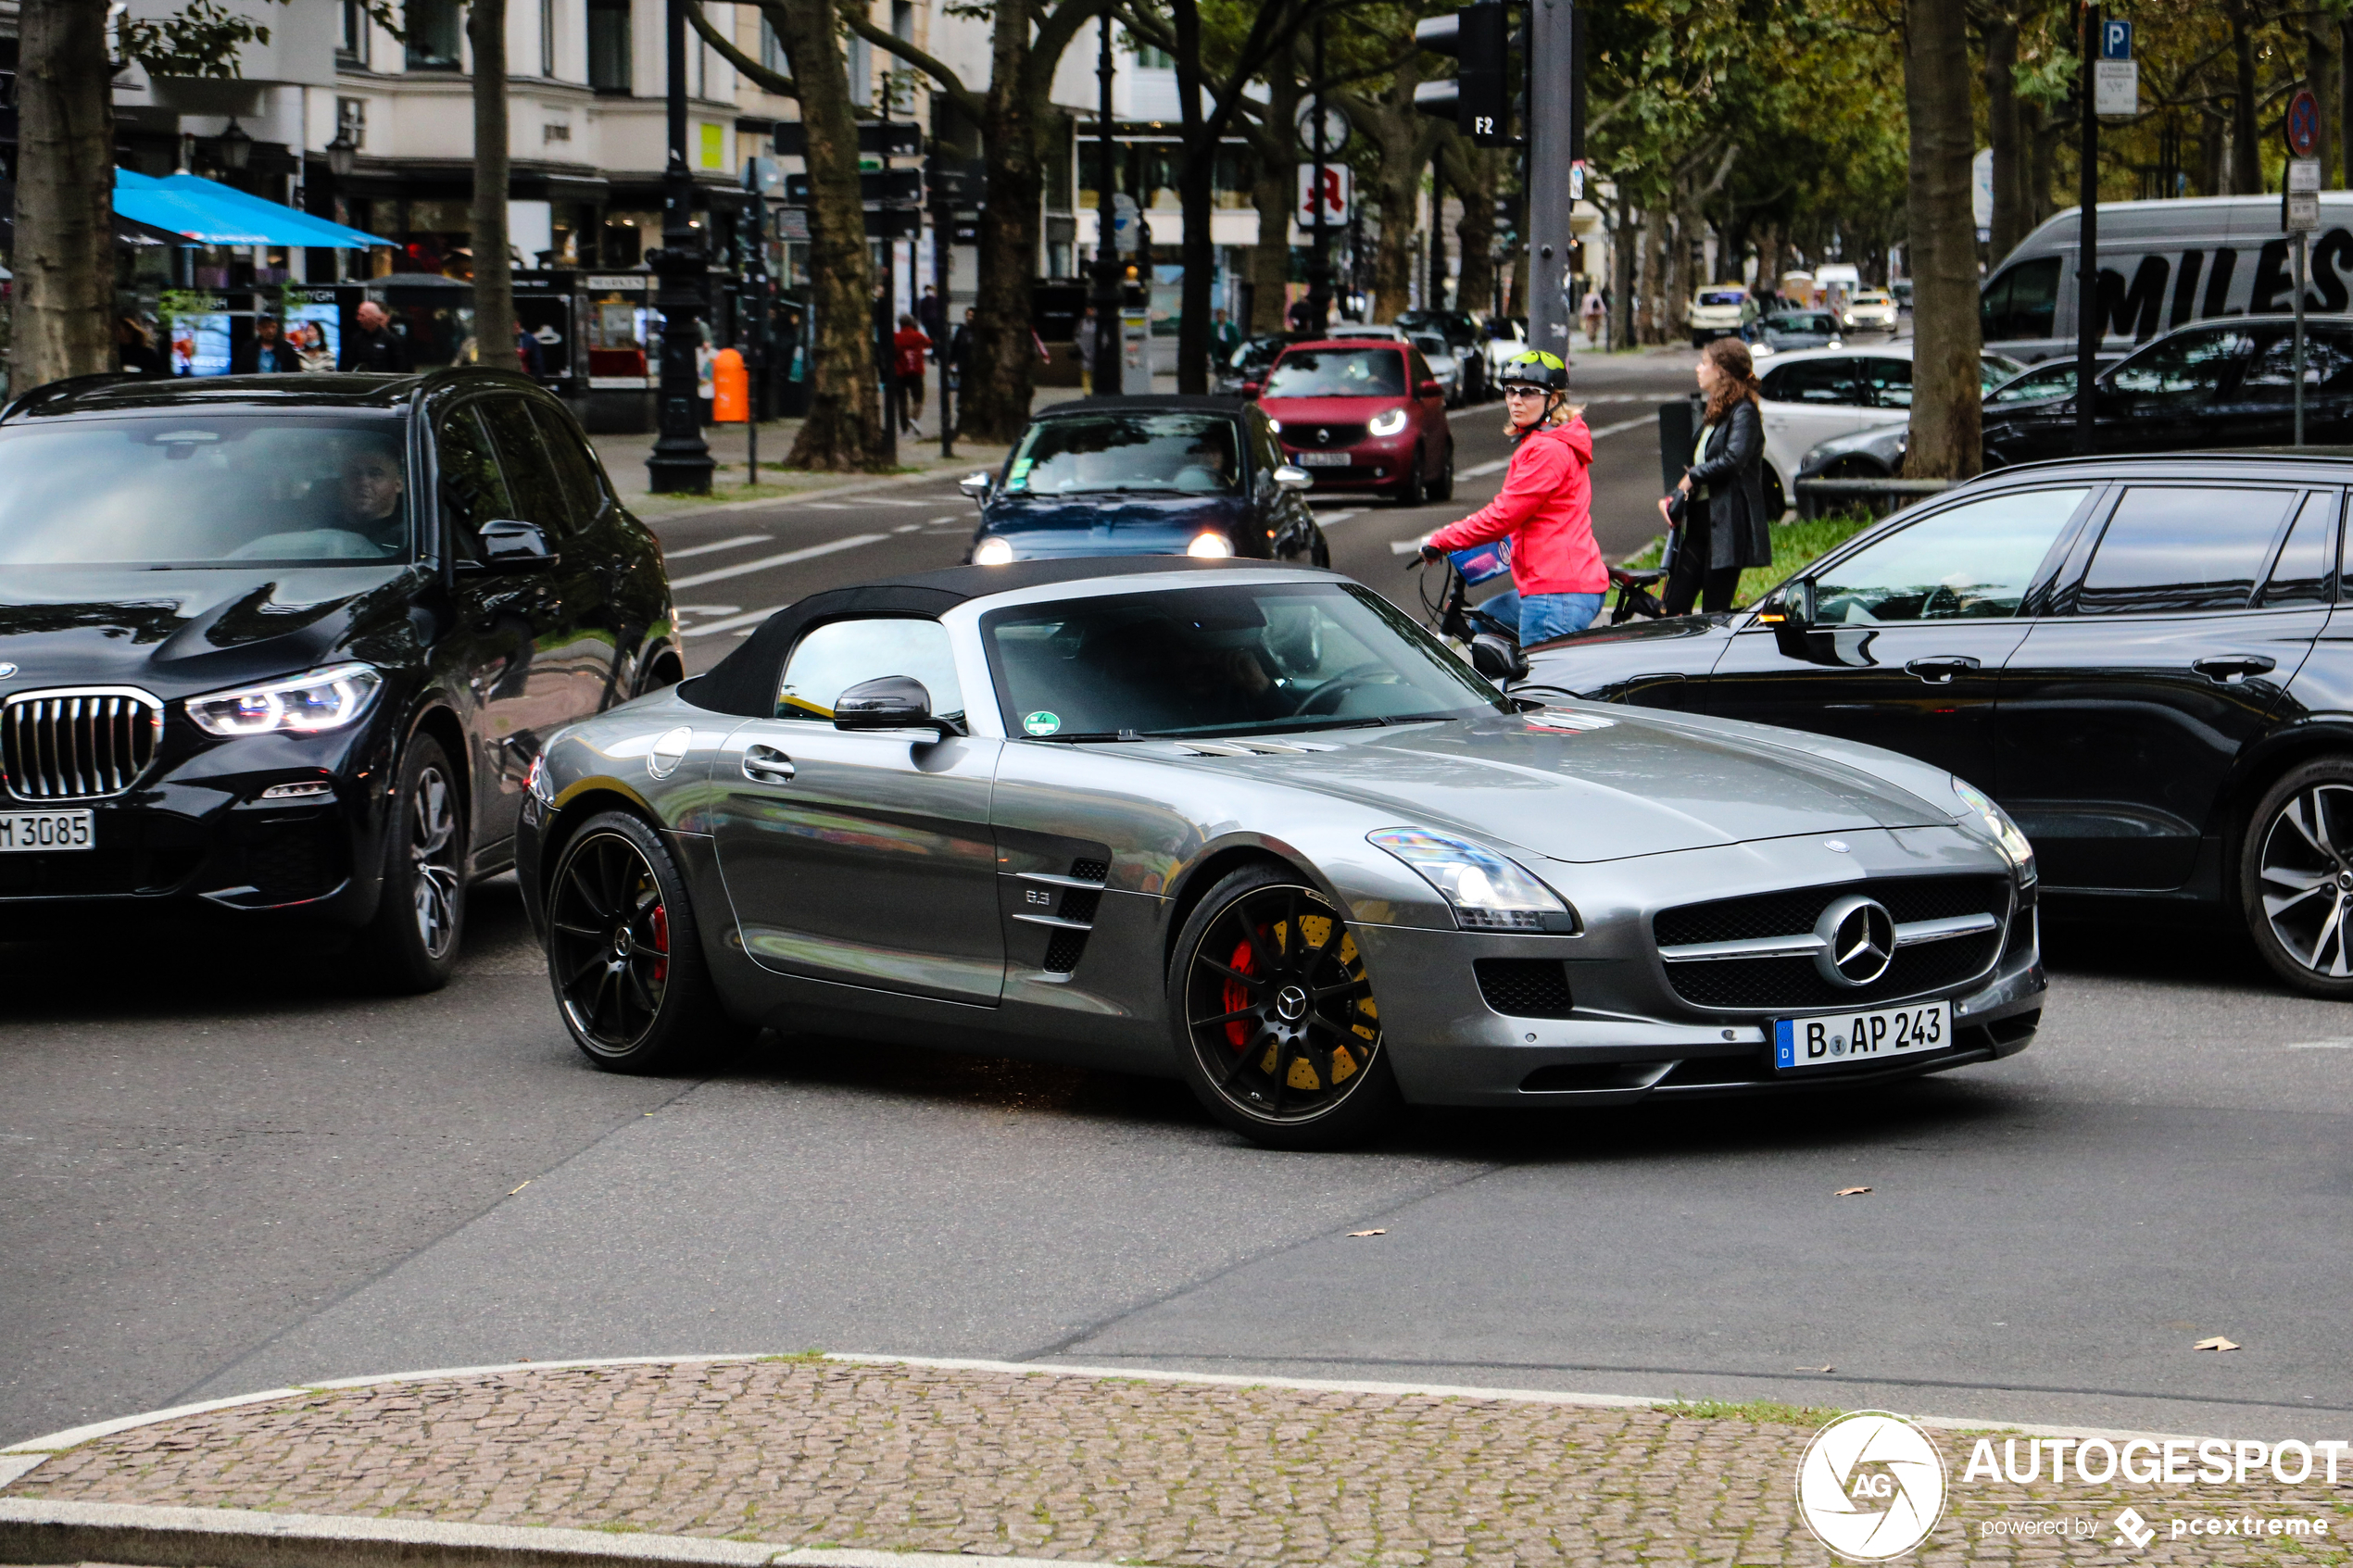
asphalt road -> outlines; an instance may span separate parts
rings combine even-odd
[[[330,958],[126,940],[108,949],[1,947],[0,1441],[183,1400],[332,1376],[522,1358],[824,1348],[1803,1401],[2263,1438],[2353,1436],[2347,1207],[2353,1189],[2353,1014],[2275,992],[2231,944],[2199,937],[2055,930],[2053,998],[2040,1042],[2021,1057],[1887,1092],[1613,1112],[1420,1113],[1371,1150],[1317,1158],[1262,1153],[1214,1129],[1176,1085],[937,1052],[770,1035],[706,1078],[624,1079],[590,1070],[565,1041],[510,884],[479,890],[464,972],[444,994],[398,1001],[353,996]],[[831,583],[957,558],[971,512],[919,485],[824,510],[811,503],[666,523],[677,575],[879,533],[881,538],[683,589],[709,624]],[[1411,592],[1390,548],[1482,499],[1484,480],[1447,508],[1365,508],[1331,525],[1338,563],[1391,592]],[[1656,484],[1655,440],[1640,426],[1602,437],[1600,514],[1613,554],[1639,546]],[[1502,455],[1491,408],[1457,417],[1465,466]],[[1657,361],[1612,366],[1630,397],[1684,370]],[[734,644],[724,629],[692,640],[698,668]],[[2246,1347],[2223,1356],[2190,1348],[2217,1332]]]

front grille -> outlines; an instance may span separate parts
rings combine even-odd
[[[48,802],[100,799],[127,792],[154,759],[161,727],[161,704],[148,694],[131,688],[112,687],[28,692],[9,697],[0,714],[0,770],[4,770],[9,793],[19,800]]]
[[[1535,1018],[1566,1018],[1573,1013],[1573,1000],[1562,960],[1480,959],[1474,960],[1474,972],[1484,1001],[1495,1012],[1510,1016]]]
[[[1780,957],[1668,963],[1666,972],[1679,997],[1698,1007],[1753,1011],[1811,1011],[1870,1005],[1956,985],[1988,969],[2001,945],[2004,933],[1999,925],[1993,931],[1897,949],[1885,974],[1868,987],[1837,986],[1822,977],[1809,956]],[[1661,947],[1808,934],[1831,900],[1856,893],[1878,899],[1898,924],[1983,912],[2006,922],[2010,907],[2010,882],[2003,876],[1947,876],[1877,880],[1772,893],[1678,907],[1656,914],[1653,930]]]
[[[1327,450],[1352,446],[1365,439],[1368,433],[1365,425],[1357,423],[1287,426],[1283,432],[1289,445],[1302,451]]]

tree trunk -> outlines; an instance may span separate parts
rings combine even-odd
[[[1654,203],[1646,206],[1642,215],[1642,272],[1636,329],[1638,341],[1651,345],[1663,343],[1667,262],[1669,217],[1663,206]]]
[[[1462,200],[1462,215],[1455,229],[1459,248],[1459,269],[1454,307],[1459,311],[1482,312],[1492,308],[1495,279],[1493,255],[1495,231],[1494,211],[1498,169],[1494,150],[1455,143],[1451,156],[1452,180]]]
[[[1966,478],[1980,470],[1982,454],[1979,305],[1970,172],[1974,139],[1964,12],[1947,0],[1906,0],[1905,79],[1909,131],[1908,182],[1909,264],[1915,282],[1914,386],[1906,472],[1914,477]]]
[[[19,395],[57,378],[107,372],[118,368],[111,330],[114,274],[111,204],[114,135],[106,27],[107,6],[96,0],[24,0],[20,7],[18,94],[19,133],[15,223],[15,308],[12,393]]]
[[[1252,134],[1253,203],[1258,216],[1258,238],[1251,252],[1252,307],[1248,331],[1253,334],[1272,334],[1286,331],[1287,295],[1291,268],[1290,222],[1297,202],[1294,124],[1303,94],[1295,71],[1270,69],[1268,99],[1263,114],[1263,130]]]
[[[1028,0],[1000,0],[994,10],[991,76],[981,122],[987,194],[978,231],[978,285],[971,368],[958,417],[959,433],[975,441],[1009,445],[1028,422],[1037,359],[1030,315],[1039,235],[1042,175],[1038,144],[1040,105],[1030,102],[1026,92],[1033,8]]]
[[[1177,190],[1183,225],[1179,254],[1181,273],[1176,365],[1178,394],[1202,396],[1210,390],[1211,315],[1214,257],[1211,232],[1216,146],[1207,134],[1202,109],[1202,23],[1197,0],[1174,0],[1171,8],[1176,37],[1175,55],[1182,143],[1190,151],[1178,169]]]
[[[1422,175],[1437,145],[1442,126],[1412,108],[1413,92],[1422,76],[1411,56],[1392,73],[1390,86],[1378,94],[1334,94],[1334,99],[1349,115],[1358,133],[1374,147],[1378,160],[1369,174],[1359,168],[1357,186],[1379,219],[1372,268],[1373,320],[1385,321],[1412,307],[1412,282],[1417,261],[1416,235]]]
[[[502,369],[519,368],[508,222],[510,153],[506,22],[507,0],[471,0],[467,26],[472,58],[473,161],[471,217],[476,352],[478,364]]]
[[[860,191],[858,148],[846,66],[827,0],[787,0],[762,7],[778,32],[799,89],[810,185],[810,261],[814,324],[812,408],[785,462],[792,468],[844,471],[881,468],[886,457],[872,318],[875,287]],[[984,291],[980,304],[985,319],[989,298]]]
[[[2307,80],[2318,104],[2318,157],[2322,164],[2322,182],[2324,189],[2338,185],[2341,168],[2336,162],[2337,147],[2330,130],[2336,110],[2338,57],[2336,46],[2337,25],[2317,16],[2307,24]]]
[[[1758,260],[1754,292],[1764,293],[1777,289],[1780,267],[1781,246],[1781,230],[1777,223],[1766,223],[1758,229],[1757,250]]]
[[[2016,90],[2019,28],[2015,19],[2003,15],[1988,22],[1984,35],[1988,141],[1992,155],[1993,206],[1990,231],[1990,255],[1996,266],[2033,227],[2032,206],[2020,99]]]
[[[2258,94],[2254,21],[2244,5],[2233,5],[2231,9],[2234,74],[2232,113],[2231,178],[2233,194],[2260,194],[2264,189],[2257,129]]]
[[[1617,186],[1617,217],[1612,237],[1613,271],[1609,346],[1614,350],[1625,349],[1635,342],[1633,328],[1634,267],[1635,260],[1631,195],[1622,180]]]

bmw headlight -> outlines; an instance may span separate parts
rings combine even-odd
[[[1965,823],[1973,820],[2013,866],[2021,883],[2032,883],[2037,877],[2034,856],[2030,841],[2002,809],[1988,797],[1955,775],[1950,782],[1955,794],[1966,804],[1968,809],[1957,814]]]
[[[1575,913],[1558,896],[1517,863],[1474,841],[1418,829],[1394,827],[1367,834],[1369,841],[1407,864],[1446,899],[1461,929],[1487,931],[1572,932],[1577,929]]]
[[[1405,429],[1409,418],[1407,410],[1403,408],[1396,408],[1376,416],[1369,421],[1367,428],[1371,435],[1382,437],[1397,434]]]
[[[991,566],[1011,563],[1015,558],[1015,552],[1010,541],[1000,536],[994,535],[982,538],[975,547],[972,558],[974,564]]]
[[[345,663],[271,682],[186,699],[187,715],[201,730],[219,736],[238,736],[271,733],[313,733],[346,727],[367,712],[382,684],[382,674],[372,667],[359,663]]]

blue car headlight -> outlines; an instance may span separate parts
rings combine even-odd
[[[1474,841],[1421,829],[1394,827],[1368,834],[1369,841],[1408,865],[1447,902],[1461,929],[1485,931],[1560,932],[1577,929],[1574,910],[1540,880],[1513,860]]]
[[[1952,789],[1967,808],[1955,815],[1958,820],[1993,844],[2012,865],[2021,884],[2034,883],[2037,875],[2033,850],[2028,839],[2009,816],[1988,797],[1955,775],[1950,780]]]
[[[185,699],[185,709],[191,721],[207,733],[220,736],[239,736],[276,732],[306,734],[343,728],[356,721],[369,710],[384,681],[380,672],[369,665],[353,662],[322,668],[298,675]]]

